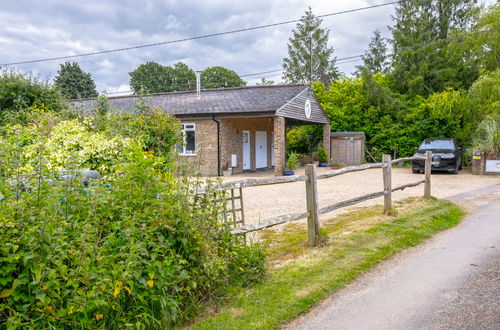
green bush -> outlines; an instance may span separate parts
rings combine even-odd
[[[318,150],[317,154],[318,156],[318,160],[322,163],[327,163],[329,161],[328,156],[324,148],[320,147]]]
[[[209,191],[200,196],[198,180],[173,175],[174,149],[180,138],[178,121],[158,112],[120,116],[104,112],[93,118],[63,120],[55,113],[41,109],[36,116],[31,116],[28,126],[9,125],[1,130],[0,139],[0,305],[0,323],[2,328],[165,328],[191,317],[200,307],[201,302],[221,293],[230,283],[248,284],[262,277],[265,269],[263,252],[258,245],[248,246],[239,238],[230,233],[230,224],[223,221],[225,206],[219,202],[221,192]],[[67,182],[60,179],[60,170],[74,170],[97,169],[106,174],[107,179],[84,184],[81,177]]]
[[[222,222],[223,207],[202,196],[194,200],[194,193],[197,187],[188,180],[177,179],[167,171],[157,176],[154,159],[146,157],[140,145],[131,145],[112,182],[97,182],[86,187],[78,180],[54,185],[36,176],[27,177],[29,189],[22,191],[4,177],[0,177],[1,238],[0,249],[0,323],[10,328],[49,327],[84,328],[163,327],[187,318],[194,312],[199,301],[208,297],[221,287],[240,279],[250,281],[262,275],[264,268],[262,252],[258,246],[247,247],[242,241],[229,233],[229,225]],[[56,174],[45,167],[39,174],[46,178],[54,178]]]
[[[7,120],[17,120],[23,122],[31,111],[30,107],[46,107],[56,112],[60,112],[64,107],[64,103],[60,92],[53,88],[46,82],[41,81],[38,77],[31,75],[23,75],[14,70],[0,69],[0,123]]]
[[[290,171],[292,171],[299,166],[300,162],[300,158],[299,154],[295,153],[290,153],[288,156],[286,163],[286,169]]]

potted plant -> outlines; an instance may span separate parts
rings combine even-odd
[[[229,163],[227,163],[222,166],[223,177],[224,176],[231,176],[232,174],[232,167],[229,166]]]
[[[318,147],[318,153],[317,151],[319,163],[319,167],[326,167],[329,165],[328,160],[328,156],[324,148],[320,147],[319,149]]]
[[[286,175],[294,175],[294,171],[293,170],[298,167],[300,161],[299,159],[299,155],[296,153],[290,153],[286,162],[286,169],[283,174]]]

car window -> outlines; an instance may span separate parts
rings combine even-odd
[[[452,140],[430,140],[428,141],[424,141],[421,145],[419,149],[425,150],[428,149],[454,149],[454,145]]]

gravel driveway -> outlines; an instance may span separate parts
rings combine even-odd
[[[247,188],[243,190],[244,197],[245,219],[247,224],[254,223],[267,218],[293,212],[304,212],[306,208],[305,183],[301,182]],[[318,191],[320,207],[326,206],[373,192],[383,191],[382,169],[371,169],[363,171],[346,174],[318,181]],[[465,192],[485,187],[500,182],[500,176],[481,176],[473,175],[467,170],[463,170],[457,175],[445,173],[433,173],[431,181],[431,192],[434,197],[445,198]],[[411,174],[411,168],[401,168],[393,167],[392,187],[424,179],[422,174]],[[223,181],[230,181],[253,178],[273,177],[273,171],[259,171],[251,173],[245,173],[223,178]],[[393,201],[413,196],[423,196],[423,184],[416,187],[408,188],[403,191],[393,192]],[[379,204],[383,204],[383,197],[364,202],[350,208]],[[345,213],[350,207],[321,215],[322,219],[327,219],[341,213]],[[318,174],[329,171],[329,168],[318,168]],[[296,174],[304,174],[304,168],[296,170]]]

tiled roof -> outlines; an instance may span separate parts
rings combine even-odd
[[[200,99],[195,91],[165,93],[153,94],[147,97],[147,101],[151,106],[159,108],[170,114],[177,115],[199,115],[228,114],[266,112],[274,112],[291,100],[301,92],[310,87],[306,85],[276,85],[272,86],[256,86],[236,88],[202,90]],[[111,106],[124,111],[131,111],[140,97],[136,96],[122,96],[118,97],[109,97],[109,103]],[[83,107],[86,112],[92,112],[97,103],[95,99],[86,99],[79,101],[73,101],[74,107]]]

